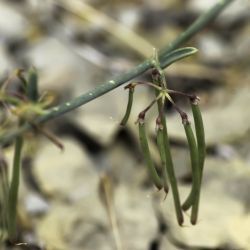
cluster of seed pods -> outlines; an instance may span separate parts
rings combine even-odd
[[[199,106],[199,98],[196,96],[177,91],[167,89],[165,76],[158,62],[154,60],[154,67],[152,71],[152,82],[132,82],[124,88],[129,90],[129,95],[127,109],[123,119],[122,120],[121,125],[125,125],[129,118],[131,111],[133,100],[134,90],[137,85],[146,85],[154,88],[156,97],[139,115],[137,122],[139,129],[139,135],[140,143],[143,154],[148,170],[150,178],[158,190],[163,189],[166,194],[167,194],[171,188],[173,197],[177,220],[179,225],[183,225],[184,220],[183,211],[186,211],[191,208],[191,216],[190,221],[193,225],[197,224],[202,176],[205,157],[205,139],[203,122]],[[181,203],[180,198],[170,147],[166,121],[163,108],[167,101],[170,101],[181,117],[187,140],[190,153],[190,160],[192,168],[192,187],[190,193],[184,203]],[[145,117],[146,113],[154,104],[158,104],[158,115],[156,119],[156,132],[157,144],[161,160],[162,170],[160,176],[153,163],[151,156],[147,138],[147,134],[145,124]],[[187,114],[180,109],[174,102],[169,94],[183,95],[182,96],[189,99],[191,105],[195,128],[195,132],[194,134],[189,120]]]

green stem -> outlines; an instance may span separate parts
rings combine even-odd
[[[101,84],[93,90],[62,104],[55,108],[51,109],[49,113],[41,116],[34,122],[39,123],[45,122],[52,119],[64,114],[78,107],[83,105],[104,94],[110,91],[131,80],[140,75],[152,67],[151,63],[152,59],[147,59],[145,61],[126,73],[125,73],[113,80]],[[173,58],[171,58],[170,53],[181,45],[186,42],[203,28],[209,23],[215,19],[219,14],[227,5],[234,0],[221,0],[210,9],[199,17],[187,30],[182,33],[167,47],[160,50],[159,57],[162,69],[168,66],[173,62]],[[19,129],[0,138],[0,144],[4,144],[27,130],[32,128],[29,124],[25,124]]]
[[[6,232],[8,229],[8,214],[7,216],[8,210],[8,168],[7,164],[4,159],[0,151],[0,202],[1,206],[0,213],[0,228],[1,232],[0,233],[0,242],[2,242],[5,238]]]
[[[8,224],[9,222],[8,228],[8,232],[9,240],[13,241],[15,239],[16,233],[16,227],[17,207],[18,192],[19,186],[20,171],[21,163],[21,154],[23,143],[23,138],[19,135],[16,139],[15,149],[13,167],[12,172],[12,176],[11,180],[9,193],[8,216]]]

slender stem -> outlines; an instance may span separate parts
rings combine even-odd
[[[135,81],[137,82],[133,82],[134,86],[141,85],[146,85],[154,88],[160,91],[161,89],[162,91],[162,88],[150,82],[144,81]]]
[[[21,156],[21,152],[23,144],[23,138],[19,135],[16,139],[15,149],[13,167],[12,172],[12,176],[11,180],[9,193],[8,216],[8,234],[9,238],[11,241],[15,239],[16,233],[16,224],[17,204],[18,194],[19,182],[20,174]]]
[[[161,92],[146,108],[141,112],[139,113],[145,115],[146,113],[156,102],[161,101],[163,95],[162,94]],[[139,114],[139,118],[140,120],[140,116]]]
[[[190,94],[174,90],[167,89],[167,93],[172,94],[180,95],[188,98],[194,99],[197,97],[193,94]]]
[[[101,84],[93,90],[79,96],[68,102],[66,102],[56,107],[51,109],[48,113],[39,117],[35,122],[40,123],[45,122],[52,119],[64,114],[83,105],[104,94],[116,88],[140,75],[152,67],[152,59],[147,59],[142,63],[135,67],[131,70],[125,73],[114,79]],[[173,63],[173,58],[170,57],[171,52],[178,47],[186,42],[203,28],[209,23],[215,19],[219,14],[227,5],[234,0],[221,0],[210,9],[199,17],[187,30],[182,33],[170,44],[159,52],[159,58],[162,69]],[[0,138],[0,144],[4,144],[27,130],[33,128],[28,124],[24,124],[21,128]]]
[[[3,156],[0,151],[0,201],[1,205],[0,216],[0,223],[1,229],[0,238],[0,242],[1,242],[5,239],[6,233],[8,229],[8,194],[9,190],[8,177],[8,167],[6,162]]]

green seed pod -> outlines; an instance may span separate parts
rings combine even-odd
[[[38,90],[38,76],[36,70],[33,68],[31,68],[28,73],[27,90],[27,96],[31,101],[36,102],[37,102],[39,97]]]
[[[163,126],[163,130],[164,142],[166,161],[166,166],[170,184],[174,201],[174,202],[176,213],[178,224],[181,225],[183,224],[184,220],[181,208],[181,204],[180,200],[179,193],[177,185],[177,182],[174,170],[172,157],[171,155],[168,138],[166,131],[168,131],[164,127],[164,123]]]
[[[198,150],[199,158],[200,176],[201,180],[203,171],[205,158],[206,152],[205,138],[205,134],[202,116],[199,107],[197,98],[191,102],[192,112],[193,114],[195,127],[196,135]]]
[[[191,222],[193,225],[196,224],[198,215],[199,205],[200,195],[201,185],[203,173],[204,164],[206,152],[205,137],[204,127],[201,112],[199,108],[198,102],[197,98],[194,100],[192,100],[192,111],[194,119],[196,134],[197,143],[198,149],[198,160],[200,175],[200,186],[196,201],[193,205],[191,213]]]
[[[199,182],[200,188],[199,186],[199,191],[196,195],[196,199],[194,201],[193,197],[195,196],[193,189],[190,194],[182,206],[183,210],[186,210],[192,206],[191,217],[191,222],[192,224],[196,224],[198,215],[199,206],[200,194],[202,177],[206,152],[205,140],[205,136],[203,122],[200,110],[198,104],[198,98],[191,98],[191,103],[195,126],[197,145],[198,157],[199,177]]]
[[[148,169],[149,174],[152,180],[155,185],[159,190],[162,189],[163,185],[162,181],[158,175],[158,174],[154,166],[150,153],[147,139],[146,135],[144,119],[141,119],[139,116],[139,137],[142,150]]]
[[[166,123],[163,114],[162,109],[160,109],[160,118],[162,122],[162,126],[163,130],[162,131],[163,139],[163,143],[165,154],[165,159],[166,166],[165,164],[167,175],[168,175],[168,179],[171,186],[172,194],[173,196],[176,213],[177,220],[179,225],[182,225],[184,221],[183,215],[182,212],[181,205],[178,188],[177,186],[177,182],[174,170],[172,157],[171,154],[170,148]]]
[[[129,89],[128,103],[127,104],[126,112],[120,124],[120,125],[125,126],[129,118],[131,112],[133,101],[134,87],[128,87]]]
[[[192,169],[192,189],[190,195],[189,201],[188,203],[184,203],[182,207],[185,210],[187,210],[190,206],[194,204],[198,198],[199,191],[200,187],[200,171],[198,161],[198,151],[195,138],[190,124],[188,120],[184,118],[183,123],[189,147],[190,153],[190,157]]]
[[[160,154],[162,165],[163,178],[163,182],[164,190],[166,194],[169,192],[168,179],[167,175],[166,158],[164,145],[163,128],[162,124],[157,124],[157,129],[156,127],[157,133],[157,141],[158,149]]]

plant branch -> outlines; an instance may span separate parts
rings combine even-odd
[[[140,75],[152,67],[152,58],[146,60],[129,71],[113,79],[103,83],[96,87],[96,88],[73,99],[49,110],[46,114],[39,116],[34,122],[38,124],[42,123],[57,117],[77,108],[93,100],[98,97],[107,93]],[[199,17],[187,30],[182,33],[171,43],[167,47],[160,50],[159,57],[160,63],[162,68],[164,68],[176,61],[191,54],[197,51],[193,48],[189,48],[189,50],[185,56],[183,56],[183,50],[188,49],[188,48],[181,49],[174,51],[174,50],[187,41],[197,33],[203,28],[210,22],[213,21],[226,6],[234,0],[221,0],[210,9]],[[21,128],[6,135],[0,136],[0,143],[1,145],[8,142],[24,132],[32,128],[33,127],[26,123]]]

